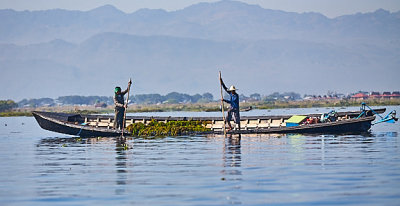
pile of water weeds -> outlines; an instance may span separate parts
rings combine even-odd
[[[191,120],[185,121],[179,121],[159,122],[153,118],[148,124],[140,123],[134,123],[125,128],[135,136],[176,136],[194,133],[211,131],[212,130],[206,127],[207,121],[195,121]]]

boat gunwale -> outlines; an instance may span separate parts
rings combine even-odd
[[[186,121],[190,120],[197,121],[221,121],[224,119],[221,117],[186,117],[180,116],[182,117],[164,116],[134,116],[130,115],[125,117],[128,120],[150,120],[154,119],[160,121],[166,121],[164,120],[173,121]],[[319,117],[324,113],[316,113],[312,114],[301,114],[279,115],[274,115],[266,116],[268,115],[246,116],[241,116],[241,120],[267,120],[287,119],[294,115],[302,115],[310,117]],[[114,119],[114,116],[110,115],[94,114],[90,114],[68,113],[46,112],[36,111],[33,112],[38,113],[59,114],[75,116],[73,115],[79,115],[83,118],[88,118],[92,119],[103,118],[108,119],[106,118]],[[362,111],[349,111],[347,112],[337,112],[338,116],[341,117],[346,115],[350,116],[355,116],[359,115]],[[375,109],[376,112],[380,114],[385,112],[386,108]],[[369,111],[371,110],[366,110]]]

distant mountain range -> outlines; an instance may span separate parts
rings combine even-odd
[[[69,95],[111,95],[115,85],[125,86],[129,77],[134,78],[133,91],[139,93],[167,93],[173,91],[188,93],[199,93],[210,92],[217,96],[219,89],[217,71],[222,69],[227,84],[234,84],[247,94],[255,93],[268,94],[275,92],[293,91],[303,93],[324,93],[329,90],[343,92],[362,90],[400,90],[400,60],[400,12],[392,13],[381,9],[371,13],[348,15],[331,19],[317,13],[296,13],[265,9],[255,5],[250,5],[235,1],[221,1],[214,3],[201,3],[173,12],[158,10],[142,9],[130,14],[124,13],[109,5],[85,12],[61,10],[27,11],[0,10],[0,61],[1,69],[0,86],[7,89],[0,94],[0,99],[14,99],[64,96]]]
[[[366,39],[383,40],[390,38],[399,39],[400,27],[400,12],[392,13],[381,9],[372,13],[348,15],[330,19],[318,13],[295,13],[266,9],[256,6],[234,1],[222,1],[215,3],[201,3],[173,12],[168,12],[161,10],[142,9],[130,14],[124,13],[112,6],[108,5],[86,12],[61,10],[31,11],[20,12],[11,10],[0,10],[0,42],[7,43],[28,44],[32,43],[45,42],[57,39],[79,43],[97,34],[105,32],[113,32],[147,36],[152,35],[160,35],[217,40],[252,40],[287,39],[340,42],[344,40],[350,41]]]

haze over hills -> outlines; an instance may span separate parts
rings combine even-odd
[[[189,93],[199,93],[210,92],[217,96],[219,89],[218,70],[222,70],[227,84],[236,84],[244,94],[258,93],[267,94],[277,91],[293,91],[303,93],[324,93],[329,90],[345,93],[360,90],[399,90],[400,42],[400,12],[393,13],[383,10],[378,10],[372,13],[348,15],[331,19],[317,13],[295,13],[265,9],[258,6],[234,1],[223,1],[215,3],[201,3],[173,12],[144,9],[128,14],[122,12],[108,5],[87,12],[62,10],[26,11],[0,10],[0,42],[1,87],[7,89],[0,93],[0,99],[14,99],[46,97],[55,97],[67,95],[102,95],[111,96],[115,85],[126,85],[128,78],[133,77],[133,92],[138,93],[167,93],[173,91]]]

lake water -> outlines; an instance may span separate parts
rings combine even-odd
[[[10,117],[0,119],[0,205],[267,205],[400,205],[400,123],[374,125],[370,133],[363,135],[319,135],[315,136],[287,135],[242,136],[241,138],[224,138],[220,136],[193,136],[154,138],[129,138],[124,141],[117,138],[78,138],[46,131],[40,128],[33,117]],[[333,108],[307,109],[254,110],[241,115],[293,114],[326,112]],[[148,115],[177,116],[217,116],[221,113],[170,112],[172,113],[144,113]],[[355,110],[359,108],[334,108],[339,111],[348,110]],[[387,107],[387,109],[400,111],[400,107]]]

